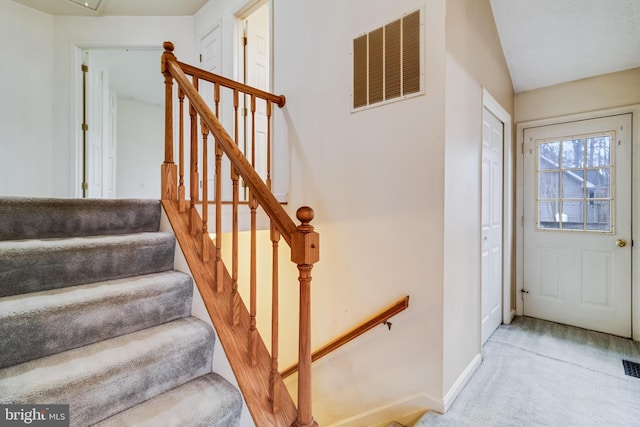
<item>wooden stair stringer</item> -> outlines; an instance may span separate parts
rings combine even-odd
[[[180,214],[177,201],[162,200],[162,204],[203,300],[246,403],[257,427],[290,426],[296,421],[297,410],[289,392],[281,379],[279,381],[280,410],[277,414],[272,414],[272,405],[269,398],[269,384],[271,356],[258,332],[257,363],[252,367],[249,356],[249,313],[243,301],[240,304],[240,324],[235,327],[231,326],[231,296],[232,282],[226,266],[224,270],[224,290],[217,293],[213,274],[215,266],[215,248],[213,242],[208,240],[210,257],[209,262],[203,262],[199,242],[202,242],[201,235],[192,236],[189,230],[189,211]]]

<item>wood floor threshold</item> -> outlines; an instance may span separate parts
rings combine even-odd
[[[269,398],[269,378],[271,357],[261,337],[258,344],[257,365],[252,367],[249,360],[249,314],[244,303],[241,303],[240,325],[232,327],[229,321],[231,314],[231,278],[226,268],[224,274],[224,291],[216,293],[213,273],[215,257],[211,257],[207,263],[202,261],[198,242],[202,241],[199,236],[191,236],[189,229],[189,218],[188,211],[180,214],[177,201],[162,200],[162,204],[179,243],[215,328],[218,337],[227,357],[256,426],[260,427],[291,426],[296,419],[297,411],[292,399],[284,383],[280,382],[280,411],[276,414],[272,414]],[[211,240],[209,254],[215,254],[215,248]]]

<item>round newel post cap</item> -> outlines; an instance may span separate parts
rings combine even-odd
[[[302,206],[304,207],[301,207],[297,210],[296,215],[297,219],[301,222],[303,226],[308,224],[312,221],[314,217],[314,213],[313,209],[307,206]]]
[[[170,41],[165,41],[163,44],[163,48],[167,51],[172,52],[174,51],[174,44]]]

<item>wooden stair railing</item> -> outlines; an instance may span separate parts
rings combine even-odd
[[[251,163],[238,147],[239,133],[238,99],[241,95],[250,97],[252,123],[255,130],[257,102],[266,102],[267,130],[267,154],[271,151],[269,135],[272,103],[283,107],[286,98],[256,89],[177,61],[172,42],[165,42],[161,65],[165,81],[165,159],[161,169],[162,203],[190,268],[256,426],[317,426],[311,411],[311,324],[310,303],[311,270],[319,258],[319,237],[311,224],[314,214],[312,208],[302,207],[296,213],[301,225],[297,226],[271,192],[270,165],[264,182],[255,169],[255,136],[252,136],[252,158]],[[299,297],[298,392],[296,409],[278,371],[278,251],[281,238],[291,247],[291,260],[298,267],[300,292]],[[260,205],[270,220],[273,259],[272,280],[272,326],[270,355],[256,328],[257,285],[256,268],[256,213]],[[240,178],[248,188],[251,227],[250,262],[250,298],[248,311],[238,292],[238,211]],[[222,190],[221,163],[223,155],[229,160],[232,189],[231,274],[222,261]],[[210,238],[208,226],[208,146],[213,145],[215,157],[214,167],[215,242]],[[218,120],[221,100],[221,89],[232,90],[234,115],[233,139]],[[178,166],[174,161],[174,80],[177,85],[178,113]],[[213,112],[198,90],[200,80],[213,84]],[[185,148],[189,153],[189,201],[185,201]],[[185,139],[184,98],[188,99],[189,131]],[[202,151],[202,191],[200,193],[198,163],[199,147]],[[199,204],[202,211],[202,218],[196,209]]]
[[[376,315],[321,347],[312,353],[312,363],[319,359],[334,351],[368,331],[381,324],[386,324],[390,327],[389,319],[408,308],[409,302],[409,296],[405,296]],[[280,372],[283,379],[297,372],[299,368],[299,364],[295,364]]]

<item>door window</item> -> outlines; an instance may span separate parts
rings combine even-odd
[[[614,169],[614,150],[615,132],[608,132],[575,137],[536,141],[537,179],[537,230],[578,231],[613,233],[614,229],[612,210],[614,199],[613,183]]]

